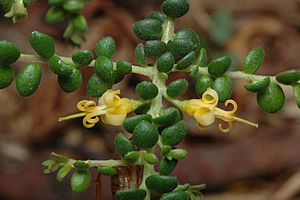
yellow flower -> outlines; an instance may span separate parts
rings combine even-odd
[[[235,116],[235,112],[237,111],[237,103],[233,100],[227,100],[225,103],[226,108],[230,103],[233,107],[233,109],[228,111],[220,109],[217,106],[219,99],[218,95],[216,91],[210,88],[208,88],[206,92],[203,94],[201,99],[192,99],[184,102],[183,107],[183,111],[187,112],[187,114],[195,118],[197,125],[199,129],[204,129],[214,123],[216,118],[220,119],[228,123],[228,127],[224,129],[220,123],[218,127],[220,131],[225,132],[229,132],[232,127],[232,122],[237,121],[253,126],[258,127],[258,125],[248,121]]]
[[[128,113],[133,111],[133,104],[131,100],[127,98],[120,98],[118,95],[120,94],[120,90],[114,91],[108,90],[99,98],[98,105],[93,101],[87,100],[83,100],[77,103],[77,108],[82,112],[80,113],[61,118],[58,121],[62,121],[79,117],[83,117],[83,124],[86,128],[90,128],[94,127],[97,122],[101,119],[103,123],[112,125],[117,126],[121,126],[126,118],[127,114]]]

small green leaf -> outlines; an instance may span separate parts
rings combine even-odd
[[[54,55],[55,51],[55,46],[53,38],[43,33],[37,31],[33,31],[30,35],[28,39],[30,44],[34,50],[35,50],[38,55],[46,59],[49,59]]]
[[[145,41],[152,40],[160,40],[162,36],[162,26],[161,22],[155,19],[146,19],[136,22],[133,26],[133,30],[136,36],[140,39]]]
[[[113,38],[109,36],[103,38],[96,43],[96,55],[99,56],[104,56],[110,58],[112,57],[116,50],[116,44]]]
[[[201,75],[201,77],[199,77],[196,81],[195,86],[196,94],[198,97],[202,97],[203,94],[210,86],[211,88],[214,82],[214,78],[208,75]]]
[[[175,38],[174,40],[170,40],[167,44],[168,50],[174,57],[176,62],[182,58],[192,51],[194,50],[194,45],[192,41],[190,40],[181,39],[177,39]]]
[[[72,74],[73,72],[73,68],[72,66],[67,64],[59,57],[55,55],[49,59],[49,66],[52,72],[58,75],[63,76],[67,76]]]
[[[151,191],[155,192],[164,193],[169,192],[175,189],[178,185],[178,181],[176,177],[172,176],[167,176],[155,174],[155,175],[148,176],[145,183],[146,183],[147,188]]]
[[[121,133],[119,133],[115,136],[114,143],[115,147],[117,152],[123,156],[129,152],[133,151],[137,150],[136,149],[133,144],[126,136]]]
[[[155,126],[147,121],[145,121],[143,120],[136,125],[133,131],[132,138],[133,142],[142,149],[147,149],[151,148],[157,143],[159,136],[158,132]]]
[[[299,109],[300,107],[300,83],[299,83],[294,86],[293,87],[294,95],[296,103],[296,104],[298,107]]]
[[[123,125],[124,129],[130,133],[132,133],[136,125],[143,120],[147,121],[151,123],[152,121],[152,116],[149,114],[141,114],[143,115],[138,115],[126,118],[123,123]]]
[[[160,21],[160,22],[162,25],[165,19],[165,16],[161,13],[157,11],[150,11],[146,16],[145,18],[148,19],[154,19]]]
[[[225,76],[221,76],[223,77],[219,77],[216,79],[215,80],[212,86],[212,90],[213,89],[218,93],[219,99],[220,102],[224,102],[230,98],[232,93],[232,83],[231,79]]]
[[[72,18],[72,22],[74,26],[74,28],[75,28],[80,31],[85,32],[88,30],[88,24],[85,17],[82,15],[76,15],[76,17]]]
[[[245,85],[245,87],[244,85],[245,89],[251,92],[258,92],[266,88],[270,83],[270,78],[268,77],[266,77],[260,80],[254,81],[253,83]]]
[[[145,48],[143,44],[140,44],[136,46],[135,53],[135,58],[137,62],[139,65],[144,66],[146,65],[146,61]]]
[[[87,88],[88,94],[92,97],[98,97],[102,96],[103,93],[107,91],[107,90],[112,88],[112,82],[108,81],[105,81],[105,80],[98,77],[97,74],[93,74],[90,78],[87,84]]]
[[[276,76],[276,80],[280,83],[287,85],[293,85],[297,83],[300,79],[300,71],[298,70],[291,70],[283,72],[280,73]]]
[[[160,161],[159,170],[160,175],[170,175],[175,169],[178,162],[179,161],[175,159],[169,160],[165,158]]]
[[[190,200],[189,194],[187,192],[183,191],[172,191],[174,192],[165,193],[165,194],[161,196],[160,200],[172,200],[176,199],[181,200]]]
[[[136,85],[136,89],[135,90],[138,96],[143,99],[145,100],[149,100],[155,98],[158,94],[158,89],[156,85],[148,81],[143,81]]]
[[[128,62],[124,60],[121,60],[117,62],[116,67],[116,71],[120,74],[124,75],[129,74],[132,72],[132,67],[131,63]]]
[[[198,56],[198,58],[196,62],[196,64],[200,67],[205,67],[207,62],[207,52],[205,48],[201,48],[200,52]]]
[[[126,160],[128,162],[132,163],[136,162],[139,158],[140,156],[140,152],[138,151],[132,151],[128,152],[128,153],[124,155],[124,160]]]
[[[118,200],[144,200],[147,194],[147,192],[143,189],[131,188],[133,189],[119,190],[115,193],[115,199]]]
[[[244,61],[244,72],[250,74],[254,74],[260,67],[263,64],[265,55],[264,50],[261,48],[255,48],[251,50]]]
[[[161,112],[159,116],[155,118],[153,118],[153,122],[157,125],[163,127],[171,126],[172,125],[182,119],[181,113],[177,108],[173,107],[169,107]]]
[[[72,60],[76,65],[83,66],[88,66],[93,60],[94,56],[92,52],[88,50],[79,50],[81,51],[77,51],[72,54]]]
[[[187,130],[186,123],[182,120],[173,125],[166,128],[162,130],[161,134],[162,142],[165,145],[175,146],[179,144],[185,137],[187,133]]]
[[[285,97],[284,93],[282,89],[278,84],[274,83],[271,82],[268,87],[263,90],[259,91],[257,95],[257,101],[259,105],[265,112],[270,113],[275,113],[279,111],[283,106],[285,102]]]
[[[189,53],[177,62],[176,69],[181,70],[185,69],[192,65],[195,59],[195,51],[192,51]]]
[[[167,52],[165,53],[158,58],[157,63],[157,67],[158,71],[167,73],[173,69],[174,63],[175,61],[173,55],[169,52]]]
[[[11,66],[4,66],[0,65],[0,89],[3,89],[9,86],[12,82],[14,78],[14,72]]]
[[[166,0],[162,3],[161,7],[164,13],[168,16],[173,18],[177,18],[182,16],[186,14],[189,11],[190,7],[189,2],[188,4],[187,0]]]
[[[150,58],[154,59],[159,57],[167,51],[167,44],[159,40],[150,40],[145,43],[145,55]]]
[[[92,176],[90,171],[88,170],[84,170],[86,171],[75,171],[72,176],[71,179],[71,188],[74,192],[78,193],[82,192],[86,192],[88,189],[92,181]]]
[[[94,65],[95,67],[96,73],[101,79],[108,80],[112,81],[113,79],[113,64],[112,60],[108,57],[104,56],[101,56],[97,58]]]
[[[64,10],[59,7],[54,7],[54,6],[50,8],[47,12],[45,17],[45,21],[49,24],[54,24],[62,22],[64,20],[65,16]]]
[[[14,44],[9,42],[5,40],[1,40],[3,41],[0,41],[0,64],[7,65],[15,63],[19,58],[20,56],[20,51]]]
[[[82,82],[82,73],[76,68],[71,69],[73,70],[71,75],[63,76],[58,76],[58,83],[60,87],[64,92],[68,93],[73,92],[79,88],[81,86]]]
[[[68,174],[71,170],[72,169],[72,165],[70,164],[65,164],[58,172],[56,177],[58,181],[61,181],[59,182],[63,181],[63,180]]]
[[[176,80],[172,82],[167,86],[167,90],[166,91],[168,95],[168,96],[173,97],[181,96],[181,95],[185,94],[188,89],[189,85],[188,81],[184,79],[180,79]]]
[[[97,169],[98,172],[104,175],[108,176],[112,176],[116,174],[116,169],[114,167],[108,166],[99,166]]]
[[[152,153],[144,153],[143,158],[144,156],[145,161],[150,164],[153,165],[157,163],[158,163],[158,159],[156,155]]]
[[[66,0],[63,5],[63,8],[67,11],[73,13],[77,13],[81,11],[81,8],[82,10],[84,6],[84,2],[83,1],[73,0]]]
[[[186,158],[186,157],[188,154],[188,152],[184,149],[174,149],[170,151],[169,154],[169,155],[178,160]]]
[[[89,167],[88,163],[84,161],[80,160],[78,160],[73,163],[74,168],[75,168],[79,171],[84,171],[88,169]]]
[[[208,70],[209,74],[215,77],[219,77],[223,75],[230,67],[232,62],[230,57],[228,56],[223,56],[212,60],[208,65]]]

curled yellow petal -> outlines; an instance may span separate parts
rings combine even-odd
[[[90,128],[94,127],[97,122],[99,122],[99,117],[93,113],[91,113],[87,115],[83,118],[83,124],[86,128]]]
[[[183,107],[185,112],[187,112],[188,115],[193,116],[194,116],[195,112],[200,108],[207,107],[209,106],[200,99],[192,99],[188,101],[189,102],[184,103]]]
[[[202,126],[208,126],[214,123],[215,119],[215,116],[213,111],[212,111],[208,108],[202,107],[204,108],[200,108],[195,112],[194,117],[198,123]]]
[[[106,124],[110,124],[116,126],[121,126],[126,118],[127,113],[125,109],[121,107],[112,107],[114,108],[109,108],[106,113],[106,114],[101,116],[102,121]]]
[[[96,102],[93,101],[83,100],[81,102],[80,100],[77,104],[77,107],[80,111],[89,112],[91,108],[93,111],[93,109],[96,105]]]
[[[238,107],[236,102],[235,101],[230,99],[231,100],[227,100],[225,103],[226,108],[227,107],[229,103],[230,104],[233,106],[233,109],[229,111],[225,111],[231,114],[233,114],[237,111]]]
[[[219,123],[218,128],[221,132],[226,133],[230,131],[232,127],[232,122],[228,122],[227,125],[228,123],[228,127],[227,128],[223,128],[222,124],[220,124]]]
[[[99,100],[99,104],[102,105],[106,105],[111,108],[112,107],[121,105],[120,104],[120,97],[117,95],[120,94],[120,90],[112,91],[114,90],[107,90],[102,96]]]
[[[215,106],[216,106],[219,100],[219,99],[218,95],[216,91],[210,88],[208,88],[204,93],[202,96],[202,99],[204,103],[209,104],[214,107]]]

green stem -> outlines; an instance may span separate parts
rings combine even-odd
[[[21,54],[20,59],[19,57],[18,62],[29,63],[34,63],[45,64],[49,62],[47,60],[40,57],[41,56],[25,54]],[[138,66],[132,65],[132,73],[139,74],[149,77],[153,76],[152,75],[152,69],[150,68],[145,68]],[[77,66],[76,65],[72,60],[72,58],[68,57],[59,56],[65,63],[73,66]],[[93,67],[95,62],[95,60],[94,60],[87,66],[89,67]],[[117,63],[113,62],[114,66],[114,70],[116,68],[116,64]]]

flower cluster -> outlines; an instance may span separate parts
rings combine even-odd
[[[228,111],[220,109],[217,106],[219,99],[218,95],[216,91],[210,88],[208,88],[206,92],[203,94],[201,99],[192,99],[184,102],[183,106],[183,110],[189,115],[195,118],[197,122],[198,129],[204,129],[214,123],[216,118],[220,119],[227,123],[229,127],[225,128],[220,123],[218,127],[220,131],[225,132],[229,132],[232,126],[232,121],[237,121],[248,124],[253,126],[258,127],[258,125],[248,121],[235,116],[237,109],[237,105],[235,101],[230,99],[225,102],[226,108],[230,103],[233,107],[233,109]]]
[[[94,127],[96,123],[97,123],[101,120],[104,124],[110,124],[116,126],[121,126],[126,118],[127,114],[133,111],[133,104],[131,100],[127,98],[120,98],[118,95],[120,94],[120,90],[112,91],[114,90],[108,90],[100,97],[97,105],[95,101],[87,100],[83,100],[77,103],[77,108],[83,113],[80,113],[61,118],[58,121],[62,121],[79,117],[84,116],[83,120],[83,124],[86,128],[90,128]]]

